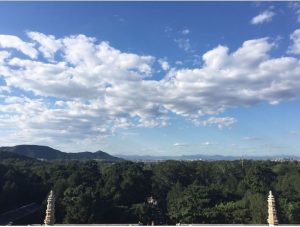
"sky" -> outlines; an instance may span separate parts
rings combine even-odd
[[[171,155],[214,154],[239,156],[262,155],[300,155],[300,3],[294,2],[0,2],[0,146],[11,146],[21,144],[33,144],[46,145],[67,152],[93,151],[101,150],[114,155]]]

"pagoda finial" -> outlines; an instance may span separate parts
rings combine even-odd
[[[55,196],[53,190],[51,190],[49,196],[48,195],[47,205],[46,216],[44,222],[45,225],[54,225],[55,221]]]
[[[276,212],[275,201],[274,197],[271,190],[269,191],[268,202],[268,218],[267,220],[270,226],[277,225],[278,225],[278,221]]]

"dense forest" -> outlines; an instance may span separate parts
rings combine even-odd
[[[81,161],[57,161],[47,162],[29,158],[23,158],[8,155],[0,159],[0,214],[4,212],[32,202],[42,204],[39,212],[23,220],[24,224],[33,223],[42,224],[44,216],[47,196],[50,190],[54,190],[56,197],[56,223],[88,224],[95,223],[135,223],[140,222],[147,224],[159,217],[165,224],[186,223],[198,223],[219,224],[223,223],[262,224],[267,223],[267,201],[268,191],[272,190],[276,199],[279,223],[300,223],[300,166],[297,162],[243,161],[217,161],[213,162],[195,161],[167,161],[155,164],[136,163],[127,161],[113,162]],[[151,196],[157,200],[156,206],[147,203],[147,198]]]

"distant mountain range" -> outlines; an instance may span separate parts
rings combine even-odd
[[[10,153],[14,153],[20,155],[32,158],[46,160],[99,160],[118,161],[123,159],[121,158],[115,157],[106,153],[102,151],[92,152],[87,152],[69,153],[63,152],[52,148],[47,146],[33,145],[16,145],[18,146],[8,147],[0,147],[0,157],[10,157]],[[15,157],[17,156],[11,156],[13,157],[11,158]]]
[[[300,156],[286,155],[261,156],[231,156],[215,155],[211,155],[195,154],[197,155],[192,155],[172,156],[164,156],[136,155],[116,155],[116,156],[127,160],[138,161],[143,161],[172,160],[199,160],[210,161],[229,160],[227,161],[234,160],[246,159],[257,160],[273,160],[277,159],[292,160],[300,160]]]
[[[202,160],[206,161],[233,160],[245,159],[260,160],[278,160],[282,159],[287,160],[300,160],[300,156],[286,155],[260,156],[234,156],[212,155],[207,155],[199,154],[193,155],[171,156],[162,156],[140,155],[119,155],[113,156],[109,154],[102,151],[92,152],[87,152],[69,153],[60,151],[47,146],[33,145],[16,145],[18,146],[6,147],[0,147],[0,159],[12,158],[17,159],[31,158],[43,160],[96,160],[119,161],[123,160],[140,161],[153,161],[176,160]]]

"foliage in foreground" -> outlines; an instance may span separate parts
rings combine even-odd
[[[92,161],[81,162],[77,161],[46,162],[8,158],[0,161],[0,213],[16,208],[24,204],[34,202],[42,204],[44,210],[48,191],[53,188],[56,195],[56,223],[84,224],[99,223],[136,223],[140,221],[145,224],[149,223],[160,214],[166,223],[172,224],[179,223],[221,223],[265,224],[267,219],[267,201],[268,191],[272,190],[276,198],[279,219],[280,223],[292,224],[300,222],[300,168],[297,163],[289,162],[279,163],[267,161],[244,161],[243,166],[240,161],[226,161],[210,162],[196,161],[190,162],[168,161],[153,165],[129,162],[107,163]],[[151,195],[158,200],[158,205],[155,209],[147,204],[145,199]],[[33,223],[42,223],[42,215],[26,221]]]

